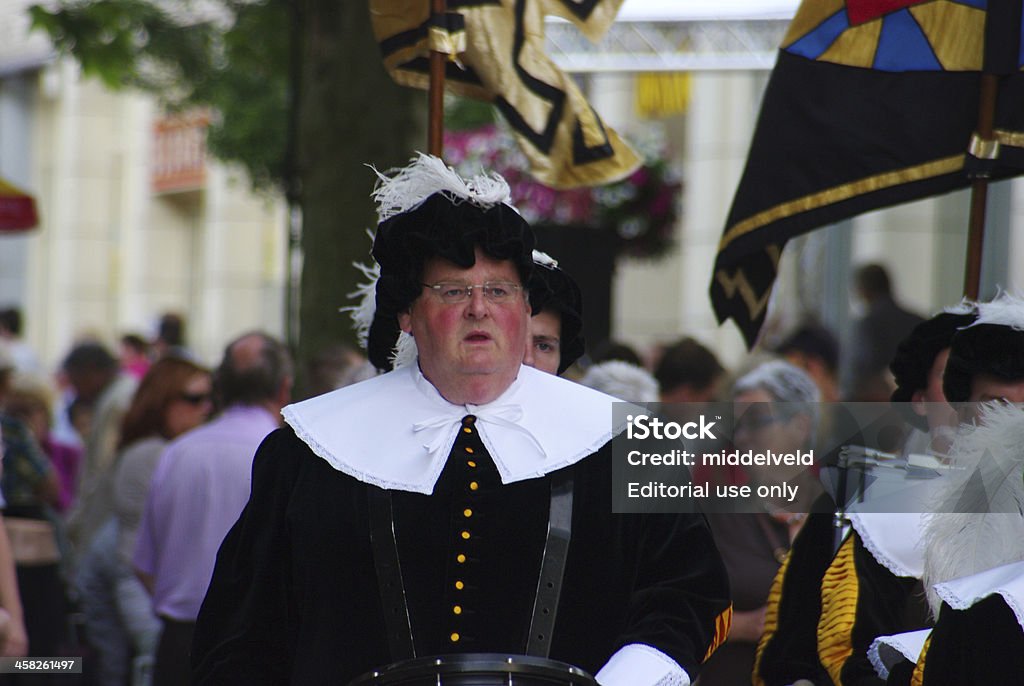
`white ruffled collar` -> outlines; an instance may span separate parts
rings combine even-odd
[[[920,513],[897,513],[857,512],[848,512],[851,523],[867,549],[877,561],[896,576],[905,577],[921,578],[924,572],[924,553],[922,543],[924,516]]]
[[[378,377],[283,408],[285,420],[312,450],[336,469],[366,483],[386,488],[430,495],[454,443],[462,418],[469,413],[477,417],[476,428],[505,484],[541,476],[574,463],[600,449],[622,427],[614,428],[612,410],[615,398],[523,365],[515,381],[498,399],[483,405],[457,405],[447,402],[413,364]]]
[[[1024,629],[1024,562],[1014,562],[983,571],[969,576],[934,585],[935,592],[955,610],[963,610],[994,594],[999,594],[1013,612],[1020,626]]]

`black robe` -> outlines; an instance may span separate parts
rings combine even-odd
[[[758,646],[754,670],[754,683],[765,686],[787,686],[799,679],[807,679],[820,686],[830,686],[832,681],[820,661],[817,650],[817,627],[821,612],[821,581],[833,557],[835,532],[833,522],[834,500],[823,494],[812,506],[812,511],[794,541],[786,560],[776,576],[769,598],[767,616],[776,618],[773,624],[766,619],[765,632]]]
[[[269,435],[255,457],[250,501],[221,547],[211,585],[199,615],[193,649],[194,684],[344,684],[356,676],[393,661],[388,648],[369,535],[368,490],[375,488],[332,468],[286,428]],[[460,433],[432,495],[392,490],[396,534],[417,656],[463,652],[524,652],[548,521],[551,475],[503,485],[476,432]],[[703,516],[612,514],[610,444],[569,468],[575,481],[572,537],[550,655],[594,673],[620,648],[633,642],[650,645],[671,657],[694,679],[701,663],[724,637],[730,609],[726,574]]]
[[[1024,682],[1024,632],[1013,611],[1000,594],[993,594],[962,610],[956,610],[943,603],[935,626],[918,664],[919,670],[923,659],[923,686],[935,686],[954,684],[961,686],[1015,686]]]
[[[838,686],[881,686],[885,681],[878,676],[868,657],[868,650],[875,639],[881,636],[929,628],[928,611],[921,582],[916,578],[898,576],[881,564],[865,546],[861,536],[854,530],[826,573],[823,585],[823,618],[819,623],[818,646],[820,659]],[[829,628],[822,632],[821,623]],[[831,598],[825,597],[825,593],[833,593]]]

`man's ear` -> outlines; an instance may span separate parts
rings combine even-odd
[[[398,314],[398,322],[400,327],[403,332],[411,335],[411,314],[409,310],[407,310]]]
[[[926,416],[927,412],[927,408],[925,402],[925,391],[920,389],[913,392],[911,399],[912,410],[919,416]]]

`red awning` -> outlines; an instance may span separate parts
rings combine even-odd
[[[32,229],[38,225],[38,217],[33,197],[0,177],[0,232],[14,232]]]

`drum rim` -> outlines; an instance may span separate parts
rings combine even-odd
[[[562,661],[535,656],[505,653],[456,653],[424,657],[420,657],[389,664],[364,673],[349,683],[353,685],[378,683],[387,685],[391,680],[432,673],[438,675],[468,673],[472,671],[500,674],[520,674],[530,676],[572,678],[582,686],[598,684],[593,676],[583,669]],[[375,682],[378,678],[386,680]]]

